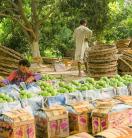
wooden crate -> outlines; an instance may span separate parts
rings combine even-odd
[[[22,109],[18,110],[15,110],[7,112],[6,112],[3,114],[1,119],[0,120],[0,138],[2,137],[3,138],[36,138],[35,133],[35,126],[34,117],[31,115],[26,111]]]
[[[54,107],[46,108],[42,109],[37,115],[35,115],[36,124],[36,128],[37,138],[61,138],[69,136],[69,127],[68,114],[65,108],[61,106],[52,106]]]

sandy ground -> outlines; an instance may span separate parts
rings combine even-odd
[[[68,67],[63,68],[57,71],[56,72],[54,66],[50,64],[44,64],[46,65],[41,64],[43,65],[37,65],[35,64],[31,66],[32,70],[35,72],[40,72],[42,74],[48,74],[52,75],[56,77],[64,77],[62,78],[66,81],[76,80],[86,76],[86,75],[82,70],[82,77],[78,77],[78,73],[77,68],[76,66]]]

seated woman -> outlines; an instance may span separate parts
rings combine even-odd
[[[19,61],[18,69],[13,71],[6,79],[1,79],[0,82],[6,85],[11,84],[21,85],[20,84],[21,82],[30,83],[34,81],[37,81],[41,79],[41,75],[40,74],[31,72],[30,67],[31,65],[29,61],[25,59],[23,59]]]

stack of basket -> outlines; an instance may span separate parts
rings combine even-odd
[[[117,62],[118,58],[117,54],[118,50],[117,50],[116,46],[112,45],[100,44],[96,44],[96,45],[92,47],[88,50],[87,57],[87,62],[89,67],[89,71],[88,75],[91,77],[96,78],[104,77],[102,76],[112,77],[117,74]]]
[[[124,50],[128,50],[132,48],[129,47],[131,40],[129,39],[123,39],[121,40],[120,40],[116,42],[116,46],[118,50],[118,53],[121,54]]]
[[[118,63],[118,67],[119,73],[123,75],[124,74],[131,74],[132,76],[132,49],[130,50],[125,50],[123,51],[123,55],[119,58]]]
[[[132,38],[129,45],[129,48],[132,48]]]
[[[13,70],[17,68],[19,60],[22,59],[22,55],[15,51],[4,46],[0,46],[0,76],[5,76],[9,75],[9,73]]]

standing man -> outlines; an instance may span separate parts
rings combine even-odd
[[[75,29],[73,37],[74,37],[76,47],[75,52],[75,62],[76,60],[78,64],[78,68],[79,74],[77,75],[82,76],[81,71],[81,64],[84,63],[85,65],[86,72],[88,69],[87,63],[88,62],[84,61],[84,57],[86,49],[87,49],[89,48],[88,43],[88,42],[92,35],[92,31],[88,28],[86,27],[87,25],[87,21],[84,19],[83,18],[80,22],[80,26]]]

